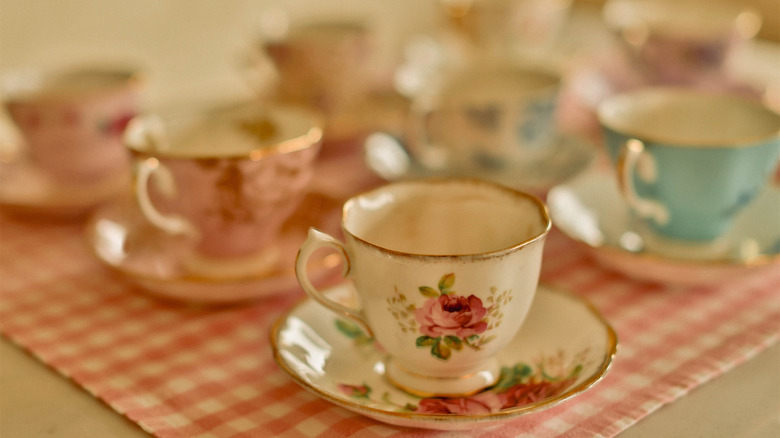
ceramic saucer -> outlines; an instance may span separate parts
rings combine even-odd
[[[306,299],[277,321],[271,332],[271,342],[277,364],[303,387],[326,400],[357,413],[393,425],[432,429],[450,430],[467,429],[489,426],[548,408],[586,391],[605,376],[618,347],[616,333],[594,307],[573,294],[541,285],[538,290],[529,316],[515,339],[498,355],[502,369],[500,383],[475,395],[455,398],[420,398],[402,391],[384,379],[384,355],[380,348],[353,323],[325,310],[311,299]],[[344,302],[355,299],[351,283],[342,283],[327,292],[331,298]]]
[[[504,172],[487,171],[483,174],[475,175],[510,187],[538,194],[544,193],[552,187],[584,171],[595,159],[597,150],[591,143],[580,136],[558,135],[550,148],[550,152],[543,160]],[[389,181],[437,176],[450,176],[446,170],[432,169],[424,165],[409,152],[403,140],[388,133],[376,132],[367,137],[364,144],[366,162],[369,168],[382,178]]]
[[[320,193],[308,193],[296,212],[284,225],[272,248],[277,256],[273,265],[256,274],[227,278],[216,278],[193,274],[187,269],[186,261],[193,250],[194,242],[185,237],[169,235],[156,228],[145,219],[131,199],[123,198],[99,208],[90,218],[86,227],[86,236],[89,246],[100,261],[153,295],[164,299],[199,304],[228,304],[268,297],[297,288],[298,284],[294,274],[294,262],[297,251],[304,240],[309,225],[339,236],[340,202]],[[324,253],[315,256],[311,259],[309,271],[315,281],[328,285],[340,280],[339,257],[335,254]]]
[[[116,172],[102,181],[83,183],[67,183],[55,180],[45,172],[33,164],[26,161],[0,163],[0,207],[2,211],[27,217],[66,218],[82,216],[97,206],[114,198],[130,186],[130,172]]]
[[[594,169],[550,190],[546,199],[555,225],[569,237],[588,246],[596,259],[604,265],[636,279],[672,284],[691,285],[719,284],[765,268],[776,268],[780,261],[780,187],[771,184],[739,215],[730,231],[707,253],[699,250],[695,258],[678,246],[665,248],[648,246],[647,234],[642,223],[633,217],[620,195],[612,173]]]

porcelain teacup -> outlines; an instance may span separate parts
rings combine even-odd
[[[727,232],[735,218],[767,184],[777,164],[780,153],[780,116],[755,100],[726,94],[717,94],[683,88],[653,87],[617,95],[603,101],[598,108],[598,116],[604,130],[608,152],[616,167],[618,183],[625,199],[632,211],[648,225],[651,238],[660,237],[662,242],[699,244],[712,243]]]
[[[745,41],[753,37],[761,27],[762,18],[758,12],[737,2],[726,0],[714,0],[703,2],[696,0],[610,0],[605,3],[603,10],[604,21],[623,43],[629,54],[642,72],[654,84],[692,84],[710,80],[723,74],[729,56]]]
[[[415,157],[428,168],[457,176],[494,177],[499,174],[511,174],[519,168],[540,162],[549,155],[558,131],[556,117],[562,77],[551,69],[520,66],[506,62],[495,62],[467,68],[452,75],[438,92],[418,96],[412,104],[409,128],[410,147]]]
[[[477,50],[486,51],[493,55],[513,55],[519,52],[540,52],[549,49],[558,36],[566,20],[572,4],[572,0],[444,0],[440,2],[452,28],[472,42]]]
[[[5,106],[11,119],[22,134],[24,151],[33,163],[56,180],[65,184],[98,183],[128,168],[129,156],[121,141],[123,131],[128,121],[140,111],[143,86],[144,82],[140,71],[134,68],[97,65],[84,67],[77,67],[54,71],[20,70],[4,74],[2,92]]]
[[[311,228],[296,261],[296,274],[302,287],[312,298],[328,308],[352,318],[377,340],[388,356],[384,364],[385,378],[402,389],[421,396],[449,396],[471,394],[496,383],[500,372],[495,356],[516,334],[529,311],[538,284],[544,241],[551,225],[546,206],[533,196],[489,182],[473,179],[428,179],[389,184],[349,199],[344,206],[342,220],[343,241]],[[353,307],[334,302],[312,285],[307,275],[307,261],[314,252],[323,248],[335,249],[343,258],[344,273],[355,285],[358,305]]]
[[[377,49],[374,33],[367,24],[356,20],[327,20],[292,26],[286,35],[262,42],[263,49],[271,60],[278,74],[275,93],[280,100],[317,109],[330,118],[335,117],[347,110],[364,98],[373,85],[372,81],[375,75],[372,61]]]
[[[134,195],[141,211],[148,221],[166,233],[185,236],[195,241],[195,248],[181,263],[195,275],[217,278],[244,277],[257,275],[274,266],[278,255],[272,244],[285,220],[293,213],[306,193],[314,171],[314,161],[319,151],[322,132],[317,118],[302,110],[280,106],[267,107],[252,103],[212,104],[139,116],[129,123],[124,139],[134,158]]]

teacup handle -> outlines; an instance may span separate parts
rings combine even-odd
[[[448,158],[448,151],[434,144],[429,137],[428,130],[429,119],[432,112],[438,104],[435,98],[426,96],[422,98],[418,98],[412,105],[410,109],[408,123],[410,138],[409,144],[411,152],[427,166],[437,170],[442,170],[446,166]]]
[[[308,276],[307,268],[308,260],[315,251],[322,248],[330,248],[335,250],[341,256],[343,263],[343,268],[342,275],[346,278],[349,273],[351,268],[350,259],[345,244],[329,235],[310,227],[306,240],[303,243],[296,258],[295,271],[297,279],[304,290],[309,296],[324,306],[353,320],[361,325],[364,329],[367,335],[373,337],[373,333],[366,320],[365,314],[361,310],[348,307],[341,304],[327,297],[312,284]]]
[[[658,202],[640,197],[637,193],[633,183],[639,160],[645,149],[644,143],[636,139],[630,139],[622,145],[618,158],[617,165],[617,177],[620,190],[630,207],[639,214],[642,218],[649,218],[659,225],[663,225],[669,223],[669,211],[664,205]]]
[[[174,215],[165,215],[159,212],[152,202],[148,192],[150,179],[154,175],[158,187],[165,196],[172,197],[176,195],[176,188],[173,176],[170,170],[155,158],[148,158],[136,164],[138,165],[134,187],[136,197],[141,211],[146,218],[154,225],[166,232],[173,235],[185,235],[198,238],[199,232],[190,221],[180,216]]]

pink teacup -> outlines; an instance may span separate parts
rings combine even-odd
[[[184,235],[194,240],[195,248],[181,263],[195,274],[208,277],[235,277],[256,275],[275,263],[277,254],[272,244],[285,220],[295,211],[306,192],[314,170],[314,162],[320,148],[321,130],[318,119],[303,110],[279,106],[267,108],[251,102],[224,106],[212,106],[162,115],[150,114],[133,119],[126,130],[125,143],[132,152],[135,162],[134,193],[141,211],[153,225],[172,235]]]
[[[5,106],[11,118],[22,134],[26,150],[32,162],[57,180],[67,183],[97,183],[128,168],[129,156],[121,141],[121,136],[128,121],[139,112],[142,86],[141,74],[136,69],[105,67],[87,67],[48,73],[33,71],[20,71],[3,76],[3,92]]]
[[[372,30],[365,24],[355,21],[324,21],[294,26],[282,40],[264,42],[264,48],[279,73],[277,92],[280,99],[318,109],[331,118],[347,110],[354,105],[369,92],[373,84],[375,74],[373,58],[377,49]]]
[[[755,35],[761,26],[762,18],[758,12],[736,2],[725,0],[698,1],[694,0],[610,0],[605,3],[603,11],[605,23],[625,44],[637,65],[648,77],[651,82],[663,84],[695,84],[723,74],[724,67],[728,58],[741,43]]]

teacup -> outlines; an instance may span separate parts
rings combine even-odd
[[[714,76],[722,75],[728,57],[742,42],[753,37],[759,30],[762,20],[758,12],[739,3],[727,0],[714,0],[703,2],[696,0],[608,0],[603,9],[604,21],[621,39],[642,72],[653,82],[659,84],[689,84],[710,80]]]
[[[450,396],[470,394],[496,383],[500,372],[495,356],[516,334],[528,313],[538,284],[544,241],[551,224],[545,205],[533,196],[485,181],[473,179],[429,179],[393,183],[356,196],[345,203],[342,219],[343,242],[312,228],[295,261],[298,281],[309,295],[327,308],[354,319],[375,337],[388,356],[383,369],[388,380],[404,390],[422,396]],[[333,301],[311,284],[307,272],[307,261],[314,252],[323,248],[335,249],[343,257],[344,273],[355,285],[359,307],[350,307]]]
[[[443,171],[459,176],[494,176],[500,173],[510,173],[521,167],[539,162],[549,155],[558,131],[556,118],[561,82],[560,74],[543,69],[521,67],[513,64],[500,62],[476,66],[454,74],[438,92],[419,96],[412,104],[410,120],[410,146],[415,157],[428,168]]]
[[[603,101],[598,108],[598,117],[603,128],[609,155],[616,166],[618,183],[626,201],[636,215],[644,220],[651,230],[649,236],[693,244],[710,242],[724,235],[737,215],[767,183],[778,162],[780,151],[780,116],[753,100],[728,94],[717,94],[683,88],[665,87],[651,87],[614,96]]]
[[[279,106],[265,107],[251,102],[225,105],[210,105],[158,114],[145,114],[132,120],[128,126],[124,139],[134,158],[134,194],[141,211],[151,224],[172,235],[181,235],[193,239],[196,248],[181,263],[194,274],[214,278],[258,275],[268,268],[275,266],[277,254],[272,244],[285,220],[293,213],[306,193],[314,171],[314,162],[320,148],[321,130],[318,119],[303,110]]]
[[[3,76],[3,95],[8,113],[22,135],[24,142],[24,149],[33,163],[57,180],[66,183],[97,183],[128,168],[129,156],[121,141],[123,131],[128,121],[140,111],[143,80],[140,72],[135,69],[120,67],[97,66],[71,69],[47,73],[33,70],[20,70]]]
[[[453,27],[471,40],[478,49],[505,55],[518,51],[539,51],[549,49],[558,36],[571,8],[572,0],[441,0],[440,2]]]
[[[276,88],[277,97],[283,101],[318,109],[329,117],[335,117],[360,101],[371,89],[374,75],[372,58],[375,54],[376,48],[373,33],[369,26],[359,21],[321,21],[294,26],[283,38],[263,42],[263,47],[278,72],[278,82]]]

